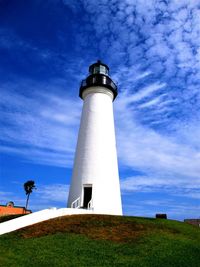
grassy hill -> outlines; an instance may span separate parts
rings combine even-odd
[[[22,229],[12,233],[0,236],[0,266],[5,267],[32,266],[43,267],[47,266],[51,267],[64,266],[74,267],[78,266],[97,267],[111,266],[152,267],[200,267],[200,232],[198,228],[187,224],[175,221],[132,217],[109,216],[95,215],[75,215],[57,218]]]

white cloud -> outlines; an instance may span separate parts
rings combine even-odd
[[[155,105],[159,105],[162,99],[165,94],[161,95],[157,97],[155,97],[155,98],[151,100],[146,102],[139,105],[138,108],[148,108]],[[163,102],[162,103],[163,105]]]
[[[75,101],[67,96],[55,96],[50,93],[47,94],[43,93],[38,95],[37,93],[32,94],[31,99],[27,96],[21,96],[17,93],[12,91],[12,85],[7,86],[7,90],[2,91],[2,97],[0,101],[2,105],[6,104],[6,109],[3,109],[1,113],[1,120],[5,122],[2,125],[0,140],[7,143],[2,143],[0,148],[2,152],[15,153],[25,157],[28,159],[38,163],[54,165],[67,167],[71,167],[73,154],[75,149],[77,133],[81,110],[80,107],[80,102]],[[31,84],[28,84],[30,91],[31,89]],[[38,85],[40,88],[42,85]]]
[[[160,173],[152,173],[152,176],[148,174],[149,175],[143,176],[135,176],[126,178],[121,181],[121,189],[124,195],[128,192],[151,193],[155,193],[160,192],[169,194],[169,195],[178,197],[181,196],[188,197],[186,198],[200,199],[200,181],[198,180],[191,179],[191,180],[186,179],[184,180],[182,176],[178,176],[174,177],[169,174],[165,174],[164,172],[159,174]],[[200,205],[199,203],[199,207],[200,209]]]
[[[128,100],[126,101],[131,102],[139,101],[144,98],[147,97],[155,92],[160,89],[166,86],[166,84],[158,84],[157,83],[149,85],[144,88],[140,89],[140,91],[136,93],[131,95],[131,97],[129,94]]]
[[[171,137],[167,135],[162,135],[147,127],[142,126],[135,122],[130,117],[125,115],[126,113],[122,112],[123,116],[123,121],[122,116],[118,116],[118,133],[117,137],[118,143],[119,158],[123,164],[136,169],[150,170],[171,172],[174,177],[178,174],[190,177],[196,177],[197,180],[200,170],[200,162],[199,153],[197,149],[189,144],[179,143],[178,136]]]
[[[52,184],[48,185],[44,185],[40,186],[40,184],[35,192],[35,199],[38,199],[38,197],[40,201],[38,202],[43,202],[43,201],[51,203],[54,202],[61,202],[62,204],[67,202],[69,187],[69,185],[65,184]]]
[[[148,125],[145,126],[139,122],[134,114],[139,107],[143,105],[151,106],[154,102],[157,102],[154,107],[163,112],[163,106],[170,104],[170,101],[162,101],[162,97],[151,98],[150,102],[145,102],[137,107],[136,105],[133,111],[128,102],[123,100],[123,95],[121,95],[121,99],[115,101],[115,115],[116,121],[117,141],[119,161],[121,167],[127,166],[129,169],[136,170],[144,174],[143,176],[135,176],[122,179],[121,184],[123,191],[152,192],[157,192],[165,190],[173,195],[175,194],[193,198],[199,198],[199,193],[197,190],[200,186],[200,181],[199,177],[200,169],[199,136],[199,126],[195,124],[195,121],[188,124],[184,122],[178,122],[175,127],[176,131],[171,134],[162,130],[161,132],[150,128]],[[129,99],[126,95],[124,99]]]
[[[145,78],[151,74],[153,73],[150,71],[146,71],[142,73],[137,75],[138,76],[134,77],[135,81]]]

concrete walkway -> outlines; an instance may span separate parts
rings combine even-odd
[[[0,235],[14,231],[24,227],[38,223],[47,220],[58,217],[67,215],[82,214],[93,214],[93,211],[89,210],[80,209],[64,208],[59,209],[53,208],[49,208],[51,209],[47,209],[32,213],[18,218],[14,219],[1,223],[0,224]]]

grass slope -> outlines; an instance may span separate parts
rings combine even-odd
[[[75,215],[57,218],[22,229],[18,231],[0,236],[0,266],[4,267],[11,266],[17,267],[30,266],[47,266],[51,267],[58,266],[79,266],[83,267],[85,266],[102,267],[107,266],[164,267],[200,267],[200,232],[198,228],[187,224],[175,221],[130,217],[91,215]]]

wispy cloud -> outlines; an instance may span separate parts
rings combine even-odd
[[[1,151],[5,152],[14,153],[24,156],[28,159],[38,163],[63,166],[71,166],[72,162],[72,156],[75,148],[77,131],[80,115],[80,103],[65,96],[57,96],[52,94],[40,93],[41,94],[34,93],[30,99],[28,96],[22,96],[11,90],[8,86],[9,90],[3,90],[1,100],[2,104],[1,117],[2,127],[0,140],[2,140]],[[29,84],[29,88],[31,91],[31,85]]]
[[[159,96],[147,102],[143,103],[138,106],[138,108],[148,108],[155,105],[159,105],[160,101],[161,102],[163,95]]]
[[[138,101],[142,100],[142,99],[147,97],[155,92],[160,89],[166,86],[166,84],[160,84],[154,83],[156,84],[152,84],[140,89],[140,91],[136,93],[132,93],[134,94],[128,96],[127,98],[127,102],[129,102],[129,103]]]
[[[58,202],[62,203],[62,204],[67,202],[68,193],[69,189],[69,185],[65,184],[52,184],[44,186],[46,185],[39,186],[37,190],[35,192],[35,199],[39,198],[41,200],[38,202],[42,202],[44,201],[49,203],[52,202]]]
[[[92,30],[95,34],[96,42],[103,59],[108,58],[115,72],[112,78],[118,78],[119,88],[125,89],[134,94],[134,87],[138,93],[144,86],[143,84],[134,84],[142,79],[146,79],[145,83],[152,84],[152,80],[159,83],[165,83],[167,92],[167,100],[172,101],[168,112],[168,117],[165,121],[165,128],[175,112],[177,119],[190,119],[192,115],[190,111],[198,112],[197,105],[192,105],[193,100],[199,102],[199,96],[198,83],[200,75],[199,68],[199,55],[198,51],[199,43],[199,6],[197,2],[188,0],[184,1],[172,1],[168,2],[164,1],[148,1],[148,4],[143,1],[127,1],[105,0],[96,3],[86,0],[80,2],[88,16],[84,24],[81,25],[81,33],[76,35],[79,41],[90,46],[86,33],[88,29]],[[153,121],[157,120],[156,126],[161,122],[160,117],[156,117]],[[68,5],[74,7],[73,3],[69,2]],[[141,97],[136,93],[135,97]],[[142,117],[141,112],[137,116]],[[150,112],[153,118],[153,111]],[[174,99],[176,101],[173,105]]]
[[[130,167],[148,172],[152,171],[161,173],[164,172],[168,175],[170,173],[172,177],[182,176],[182,179],[192,180],[194,182],[199,180],[200,163],[199,150],[190,143],[184,143],[179,141],[179,134],[173,134],[173,136],[164,133],[164,134],[158,132],[150,129],[139,124],[129,114],[131,113],[120,112],[117,119],[118,131],[117,137],[118,143],[119,158],[122,164]],[[180,180],[176,181],[180,183]],[[162,177],[160,177],[161,181]]]
[[[168,174],[168,176],[164,173],[160,173],[160,176],[155,177],[156,173],[153,173],[154,177],[150,176],[151,175],[141,176],[136,176],[125,178],[125,179],[121,181],[121,189],[124,194],[132,192],[137,192],[152,193],[159,192],[166,193],[172,196],[182,196],[190,198],[199,199],[200,199],[200,181],[196,180],[195,182],[194,179],[189,180],[186,178],[185,180],[180,177],[172,177],[172,176]],[[199,207],[200,209],[200,204]]]

